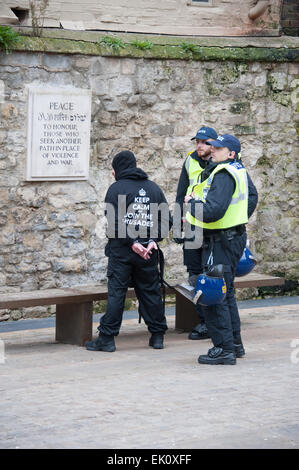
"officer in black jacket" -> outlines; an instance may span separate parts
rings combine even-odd
[[[211,157],[211,147],[207,142],[217,139],[217,134],[214,129],[206,126],[201,126],[198,130],[195,136],[190,139],[196,143],[196,150],[189,152],[182,168],[177,189],[176,201],[180,206],[183,214],[184,197],[192,192],[192,188],[198,181],[202,172],[206,169]],[[200,271],[200,266],[201,254],[200,249],[190,249],[186,248],[184,243],[183,247],[183,261],[188,271],[190,284],[193,284]],[[199,320],[199,322],[188,335],[188,338],[192,340],[199,340],[209,338],[207,327],[206,327],[204,314],[200,305],[196,305],[195,307]],[[175,243],[183,243],[183,239],[174,238]]]
[[[105,198],[108,227],[108,242],[105,253],[108,257],[108,301],[106,313],[102,317],[98,328],[99,334],[96,340],[86,342],[87,350],[112,352],[116,350],[114,337],[118,335],[121,325],[125,299],[130,281],[133,283],[138,300],[140,311],[151,335],[149,345],[156,349],[162,349],[164,336],[167,326],[161,293],[161,289],[158,265],[158,241],[167,236],[171,223],[170,213],[166,199],[161,189],[153,182],[149,180],[147,174],[141,169],[136,167],[136,159],[133,153],[129,151],[122,151],[115,156],[112,163],[113,173],[116,180],[109,188]]]
[[[203,247],[201,251],[201,265],[203,269],[208,264],[208,258],[212,255],[214,265],[220,264],[224,265],[224,274],[227,290],[226,296],[222,303],[204,307],[206,322],[214,347],[209,350],[207,355],[200,355],[197,362],[207,364],[236,364],[236,358],[244,356],[245,352],[241,338],[240,321],[237,305],[234,294],[234,281],[236,266],[243,252],[246,242],[246,233],[245,224],[255,209],[258,199],[257,191],[249,176],[238,158],[241,147],[239,140],[230,135],[222,135],[212,142],[212,161],[201,175],[202,186],[206,180],[203,192],[203,199],[193,199],[194,194],[185,197],[185,203],[189,203],[190,211],[186,218],[191,223],[195,223],[197,218],[199,227],[203,227]],[[231,176],[237,171],[247,176],[237,177],[244,181],[242,191],[238,194],[237,199],[233,201],[238,179]],[[240,205],[240,208],[230,220],[229,209],[236,206],[237,200]],[[196,205],[202,209],[199,220],[196,214]],[[244,223],[234,222],[245,219]],[[227,229],[216,228],[221,226]],[[242,201],[247,201],[244,206]],[[230,170],[229,164],[233,166]]]

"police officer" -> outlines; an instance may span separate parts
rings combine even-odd
[[[203,181],[195,187],[192,195],[186,196],[185,200],[190,210],[186,215],[187,222],[203,229],[203,244],[201,265],[205,266],[212,257],[214,266],[220,264],[224,265],[224,275],[227,291],[226,296],[222,303],[204,308],[206,323],[214,346],[204,355],[199,355],[198,362],[205,364],[236,364],[236,357],[242,357],[245,353],[241,337],[240,318],[234,294],[234,279],[236,267],[246,244],[246,231],[245,226],[257,203],[257,191],[245,169],[238,159],[238,155],[241,149],[240,142],[236,137],[226,134],[209,143],[212,147],[212,162],[208,174],[204,175]]]
[[[211,146],[207,143],[217,138],[217,133],[213,128],[202,126],[197,132],[195,136],[191,138],[191,141],[195,140],[196,144],[196,150],[189,152],[182,168],[178,184],[177,191],[176,202],[180,204],[183,212],[184,197],[192,193],[193,188],[197,183],[201,174],[207,166],[211,157]],[[183,260],[189,274],[189,283],[193,285],[196,278],[200,271],[201,261],[201,248],[187,248],[183,245]],[[199,322],[189,334],[188,338],[192,340],[207,339],[209,336],[201,306],[197,305],[195,308],[199,318]],[[177,243],[182,243],[183,239],[174,238]]]
[[[109,188],[105,198],[109,240],[105,252],[108,257],[108,300],[106,313],[102,316],[98,327],[99,335],[96,340],[86,342],[87,350],[112,352],[116,350],[114,337],[118,335],[121,325],[125,299],[130,280],[132,280],[144,320],[151,335],[148,345],[156,349],[162,349],[164,335],[167,329],[167,325],[163,306],[158,265],[158,241],[168,232],[171,221],[167,202],[161,189],[153,182],[149,180],[147,174],[136,166],[136,159],[133,153],[129,151],[122,151],[115,156],[112,163],[113,173],[116,180]],[[161,203],[167,211],[153,211],[153,207],[157,208]]]

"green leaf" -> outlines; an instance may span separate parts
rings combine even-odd
[[[105,36],[102,38],[98,40],[99,44],[103,44],[117,51],[121,50],[119,49],[121,48],[125,48],[126,46],[124,42],[120,39],[116,37],[110,36]]]
[[[12,47],[13,48],[19,40],[20,38],[19,34],[14,31],[11,27],[7,26],[0,26],[0,49],[4,49],[7,55],[10,51]]]
[[[136,39],[131,41],[130,44],[135,47],[142,50],[147,50],[152,49],[153,45],[153,43],[148,40],[144,40],[144,41]]]

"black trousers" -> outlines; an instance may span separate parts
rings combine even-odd
[[[158,263],[158,255],[155,249],[149,260],[145,260],[133,252],[131,248],[127,246],[110,246],[109,252],[108,269],[108,300],[106,312],[101,318],[98,330],[104,334],[109,335],[117,336],[121,326],[125,300],[126,295],[130,281],[133,280],[135,290],[139,303],[139,310],[141,313],[150,333],[159,333],[164,334],[167,329],[167,325],[164,311],[159,278]]]
[[[229,242],[229,249],[223,245],[221,240],[213,242],[213,264],[225,264],[225,270],[224,276],[227,288],[227,293],[223,303],[203,308],[205,316],[206,324],[214,346],[221,347],[228,351],[234,351],[234,344],[239,344],[241,341],[241,327],[239,313],[234,293],[234,280],[236,267],[246,245],[246,231],[243,234],[234,236]],[[210,253],[209,243],[205,239],[202,252],[203,258],[203,263],[206,264]]]
[[[183,246],[183,261],[185,266],[186,266],[189,277],[195,275],[199,275],[202,271],[201,267],[202,265],[202,248],[192,249],[188,249]],[[202,305],[196,305],[195,308],[200,323],[205,323],[205,317]]]

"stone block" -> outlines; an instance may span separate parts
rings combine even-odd
[[[140,95],[140,100],[141,106],[145,107],[149,106],[153,106],[157,101],[157,96],[154,94],[144,94]]]
[[[93,214],[86,210],[84,211],[82,211],[78,212],[77,216],[77,220],[76,225],[84,227],[83,228],[83,230],[87,230],[89,231],[93,230],[97,221],[97,217]]]
[[[19,113],[19,109],[18,108],[15,104],[9,103],[3,103],[1,106],[1,113],[3,117],[6,121],[14,120],[18,117]]]
[[[0,272],[0,286],[2,286],[6,284],[6,278],[5,274],[4,274]]]
[[[10,55],[6,54],[1,53],[0,56],[0,65],[3,66],[7,66],[9,63],[9,56]]]
[[[54,256],[57,257],[61,256],[61,237],[56,233],[54,233],[44,238],[43,247],[43,257],[47,263],[51,258],[52,257]]]
[[[141,136],[142,134],[142,127],[137,124],[133,122],[129,124],[126,129],[126,135],[130,137],[137,138]]]
[[[135,73],[136,69],[136,61],[131,59],[123,59],[121,63],[121,72],[125,75],[131,75]]]
[[[274,72],[270,74],[268,79],[270,84],[271,89],[274,91],[281,91],[285,89],[287,85],[287,77],[286,73],[278,72]]]
[[[164,72],[156,66],[146,67],[137,67],[137,72],[135,76],[136,80],[136,90],[140,93],[155,93],[158,84],[162,81],[167,79]]]
[[[63,196],[51,196],[51,194],[48,198],[48,201],[50,205],[57,209],[68,208],[69,206],[69,200],[68,200]]]
[[[5,100],[5,82],[2,80],[0,80],[0,104],[4,102]],[[1,144],[1,139],[0,142]]]
[[[96,120],[101,124],[107,124],[109,125],[113,123],[114,121],[114,115],[109,112],[102,109],[100,109],[96,116]]]
[[[264,87],[266,85],[267,81],[267,76],[266,72],[263,72],[256,76],[254,80],[254,85],[257,87]]]
[[[169,136],[173,135],[174,131],[174,127],[173,125],[163,124],[158,124],[151,127],[151,132],[154,134],[162,136]]]
[[[84,69],[89,69],[90,67],[90,58],[88,57],[86,57],[82,56],[84,57],[79,57],[75,59],[74,60],[73,65],[75,68]]]
[[[288,67],[289,71],[289,74],[292,75],[297,75],[298,77],[299,73],[299,67],[298,63],[289,63]]]
[[[237,135],[245,135],[256,134],[256,130],[255,126],[245,125],[236,125],[234,128],[234,134]]]
[[[128,106],[132,106],[138,104],[140,100],[140,95],[133,95],[129,97],[127,101]]]
[[[119,135],[119,131],[116,131],[115,128],[111,127],[105,127],[107,128],[103,128],[100,133],[101,137],[101,139],[106,140],[111,140],[118,139]]]
[[[92,60],[91,65],[91,72],[92,74],[105,76],[110,75],[119,75],[120,71],[121,61],[119,58],[115,58],[111,57],[112,58],[104,57],[100,57]]]
[[[22,318],[22,312],[19,310],[13,310],[11,314],[12,321],[13,320],[18,320]]]
[[[117,118],[115,120],[115,125],[118,126],[122,126],[128,124],[131,120],[135,118],[136,114],[134,112],[124,111],[125,112],[120,112],[117,114]]]
[[[45,271],[49,271],[47,270],[51,269],[51,264],[46,262],[39,262],[37,265],[37,271],[41,272]]]
[[[87,247],[87,246],[86,242],[80,240],[68,238],[68,239],[63,240],[61,244],[62,248],[62,254],[64,257],[71,256],[82,255],[85,251]]]
[[[2,207],[9,203],[9,190],[7,189],[0,189],[0,207]]]
[[[23,309],[22,310],[22,318],[26,319],[33,318],[38,318],[47,317],[48,315],[48,307],[27,307]]]
[[[108,83],[107,78],[106,80],[104,76],[99,77],[95,76],[92,76],[91,75],[90,80],[91,87],[96,96],[97,95],[100,96],[107,95],[109,91]]]
[[[15,241],[15,234],[12,228],[7,227],[1,231],[0,234],[0,246],[14,245]]]
[[[14,54],[10,54],[9,57],[8,63],[13,66],[37,67],[41,66],[41,58],[40,54],[24,52],[15,52]]]
[[[8,218],[8,214],[6,212],[2,211],[0,211],[0,225],[5,225],[7,222]]]
[[[63,71],[70,71],[72,66],[72,62],[71,58],[65,55],[55,54],[43,54],[42,57],[41,65],[47,69],[54,71],[60,72]]]
[[[245,115],[247,114],[237,114],[239,115],[229,116],[228,115],[223,118],[223,123],[229,126],[237,126],[243,124],[247,124],[248,120],[248,116]]]
[[[117,112],[119,111],[121,107],[119,102],[118,100],[110,99],[105,99],[103,102],[104,107],[106,111],[113,112]]]
[[[131,79],[127,76],[119,76],[121,77],[114,78],[109,81],[110,94],[111,92],[112,96],[128,95],[131,95],[133,92],[133,83]]]
[[[26,206],[38,208],[43,206],[46,200],[46,196],[42,190],[38,188],[34,187],[27,186],[20,188],[17,190],[17,194],[21,200]]]
[[[32,251],[39,251],[42,249],[43,245],[43,238],[42,234],[29,232],[30,233],[24,233],[22,236],[22,241],[24,246],[27,250]]]
[[[74,228],[70,227],[72,228],[65,228],[61,230],[61,236],[64,238],[73,238],[78,239],[82,237],[83,235],[83,230],[78,228]]]
[[[230,106],[229,111],[234,114],[239,114],[247,112],[249,107],[249,103],[247,102],[238,102],[234,103]]]
[[[62,259],[60,258],[55,260],[51,261],[53,272],[64,272],[62,273],[72,272],[79,273],[87,270],[87,266],[86,261],[82,261],[81,259]]]

